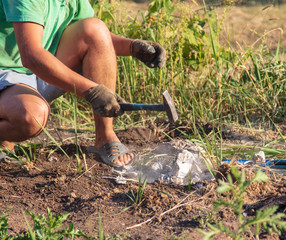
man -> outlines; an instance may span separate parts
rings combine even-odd
[[[20,142],[38,135],[42,130],[40,125],[45,126],[49,115],[49,102],[60,96],[66,91],[73,92],[89,101],[93,109],[96,133],[94,151],[98,153],[103,161],[115,167],[126,165],[132,161],[135,156],[127,147],[121,144],[113,129],[112,118],[123,114],[118,103],[123,100],[115,94],[116,74],[116,56],[133,56],[144,62],[148,67],[162,67],[164,63],[165,51],[159,44],[138,40],[129,39],[111,34],[103,22],[93,17],[94,13],[92,8],[87,0],[0,0],[0,149],[13,150],[15,142]]]

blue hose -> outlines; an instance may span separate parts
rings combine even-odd
[[[259,166],[266,167],[276,168],[283,169],[285,168],[286,170],[286,160],[265,160],[265,162],[261,164],[259,164]],[[237,159],[236,162],[247,165],[253,163],[253,161],[249,159]],[[221,162],[228,163],[232,162],[231,161],[231,159],[225,159]]]

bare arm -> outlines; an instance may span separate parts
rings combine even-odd
[[[30,70],[40,78],[45,81],[55,86],[67,91],[72,92],[76,89],[77,95],[83,97],[86,91],[92,87],[97,86],[97,84],[78,74],[69,68],[65,65],[49,52],[43,48],[42,43],[43,30],[43,26],[35,23],[27,22],[19,22],[13,23],[15,33],[20,53],[23,66]]]
[[[115,51],[117,56],[131,56],[130,49],[130,45],[133,40],[131,39],[126,38],[118,36],[112,33],[111,32],[111,36]]]

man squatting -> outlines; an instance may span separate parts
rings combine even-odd
[[[45,126],[50,112],[49,103],[66,92],[76,92],[77,96],[85,98],[91,105],[94,113],[95,131],[96,137],[94,149],[101,157],[104,162],[113,166],[122,166],[131,162],[136,155],[121,143],[113,129],[113,118],[124,113],[120,109],[119,102],[123,100],[115,93],[117,64],[116,56],[133,56],[145,63],[149,67],[162,67],[165,60],[165,51],[158,43],[130,39],[114,35],[101,20],[94,18],[94,12],[88,0],[0,0],[0,148],[13,151],[15,142],[20,142],[36,136],[43,130],[40,125]],[[1,152],[2,158],[6,156]]]

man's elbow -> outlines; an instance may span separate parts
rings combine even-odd
[[[28,58],[24,57],[21,57],[21,60],[23,67],[30,69],[29,68],[31,64]]]
[[[24,67],[32,71],[35,67],[35,63],[36,61],[32,58],[34,57],[32,57],[28,55],[29,56],[21,56],[21,60],[23,67]]]
[[[21,61],[23,66],[24,67],[32,71],[33,71],[33,69],[37,68],[39,64],[41,61],[41,57],[43,54],[43,49],[41,48],[37,48],[33,47],[35,48],[28,48],[20,50]]]

